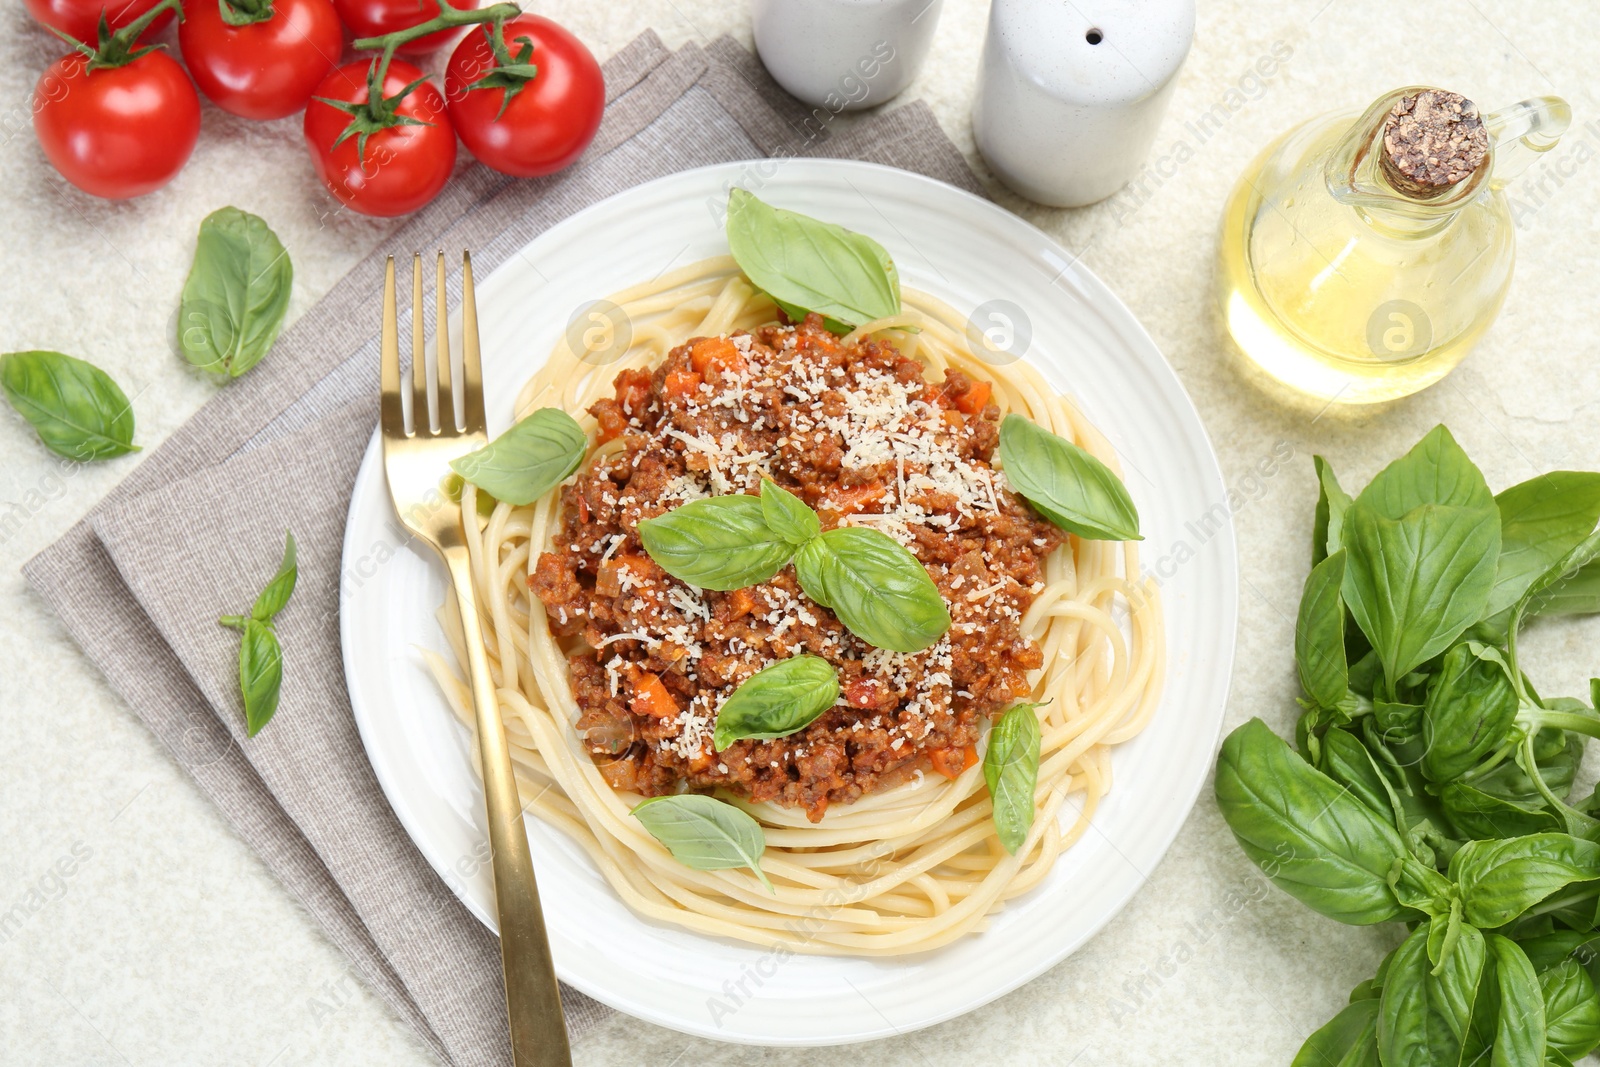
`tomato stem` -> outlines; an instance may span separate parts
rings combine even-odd
[[[514,57],[507,46],[504,36],[505,20],[498,18],[483,28],[495,62],[479,79],[466,87],[467,91],[491,89],[504,90],[501,105],[495,117],[495,122],[501,118],[512,101],[538,74],[538,67],[531,62],[534,52],[534,39],[525,35],[515,39],[519,46]]]
[[[273,0],[217,0],[223,22],[227,25],[236,27],[249,25],[270,20],[275,14]]]
[[[445,0],[436,0],[440,9],[439,16],[418,25],[384,35],[355,40],[351,47],[357,50],[371,50],[382,49],[386,58],[391,56],[396,48],[409,42],[442,30],[517,17],[522,11],[513,3],[498,3],[482,9],[461,10],[449,5]]]
[[[105,10],[101,11],[98,27],[97,45],[91,46],[50,27],[59,36],[88,59],[87,70],[109,69],[124,66],[146,54],[166,46],[159,44],[139,46],[139,38],[155,19],[168,10],[175,12],[180,23],[185,18],[181,0],[162,0],[136,19],[114,32],[110,30]]]

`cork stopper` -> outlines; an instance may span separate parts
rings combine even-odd
[[[1488,157],[1489,139],[1476,105],[1459,94],[1430,88],[1397,101],[1384,122],[1379,163],[1389,182],[1402,194],[1419,199],[1435,197],[1474,175]]]

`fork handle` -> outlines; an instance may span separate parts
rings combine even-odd
[[[502,954],[504,981],[514,1064],[518,1067],[571,1067],[571,1057],[560,999],[506,735],[484,646],[468,550],[459,544],[443,550],[458,600],[474,700]]]

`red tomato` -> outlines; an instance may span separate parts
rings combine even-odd
[[[251,119],[277,119],[303,110],[320,81],[337,67],[343,48],[342,28],[330,0],[273,0],[269,18],[239,27],[224,22],[218,0],[198,0],[189,4],[177,34],[185,63],[202,92],[226,111]]]
[[[61,58],[43,73],[36,87],[34,126],[41,146],[54,167],[78,188],[102,198],[123,199],[146,194],[168,183],[184,165],[197,142],[201,111],[195,89],[177,62],[161,51],[150,51],[123,66],[87,71],[88,59],[77,52]]]
[[[130,23],[156,5],[159,0],[24,0],[27,10],[41,24],[54,28],[78,40],[91,44],[97,43],[97,28],[102,9],[106,13],[110,30],[115,30]],[[161,13],[140,37],[147,38],[171,21],[172,11]]]
[[[436,0],[333,0],[340,19],[356,39],[379,36],[416,26],[437,16],[440,12]],[[410,42],[397,49],[397,55],[422,56],[436,51],[447,43],[459,32],[458,28],[439,31]],[[462,10],[473,10],[479,6],[478,0],[448,0],[452,7]]]
[[[452,53],[446,71],[445,86],[451,118],[468,150],[488,167],[516,177],[533,177],[556,172],[573,162],[592,141],[604,112],[605,96],[601,67],[583,43],[560,25],[540,16],[524,15],[505,23],[503,38],[513,59],[537,65],[537,74],[519,88],[500,114],[508,88],[468,88],[496,66],[487,35],[491,27],[474,28]],[[521,59],[519,38],[528,38],[534,44],[530,59]]]
[[[357,134],[334,146],[353,118],[317,97],[366,104],[368,65],[378,60],[361,60],[344,65],[322,81],[305,113],[304,132],[316,171],[327,189],[340,201],[362,214],[388,217],[407,214],[429,203],[448,181],[456,158],[456,137],[440,91],[430,82],[423,83],[394,105],[396,115],[418,119],[427,125],[400,125],[372,132],[361,151]],[[424,75],[420,69],[397,59],[390,64],[381,91],[388,99]]]

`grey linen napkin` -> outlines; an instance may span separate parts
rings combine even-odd
[[[550,178],[518,183],[478,166],[462,173],[435,202],[412,217],[283,334],[271,354],[252,374],[223,390],[64,537],[25,566],[26,579],[55,609],[83,650],[388,1004],[448,1063],[466,1066],[510,1063],[496,943],[416,850],[389,808],[367,761],[349,708],[337,629],[343,528],[357,465],[376,421],[377,298],[386,253],[429,248],[470,248],[482,278],[544,229],[607,195],[682,168],[763,156],[802,155],[865,159],[914,170],[981,193],[965,162],[920,102],[875,116],[831,137],[826,112],[806,112],[772,83],[755,59],[729,38],[670,52],[648,31],[604,64],[609,106],[597,140],[576,168]],[[286,528],[300,541],[300,577],[294,600],[279,621],[287,661],[280,708],[270,728],[252,740],[244,735],[235,668],[236,637],[216,626],[217,614],[245,609],[277,559]],[[567,1023],[574,1040],[604,1020],[611,1010],[563,986]],[[459,271],[447,286],[458,298]]]

